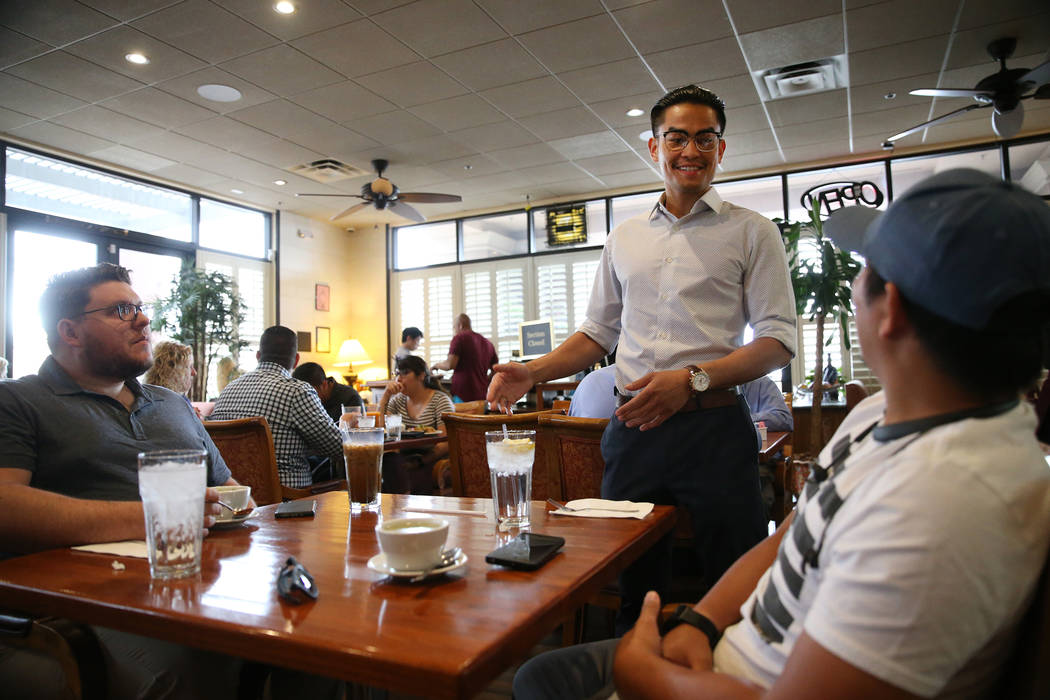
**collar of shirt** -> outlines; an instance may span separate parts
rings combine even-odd
[[[259,363],[255,371],[260,372],[267,372],[279,374],[285,377],[289,378],[292,376],[290,370],[277,363],[264,361]]]
[[[101,395],[86,390],[76,383],[54,357],[49,355],[38,370],[38,377],[52,392],[59,396],[64,396],[80,394]],[[163,400],[140,383],[136,378],[132,377],[125,380],[126,385],[136,398],[131,410],[134,411],[144,405],[151,403],[155,400]]]
[[[709,188],[694,204],[690,211],[683,219],[706,210],[717,212],[721,211],[723,201],[713,186]],[[650,213],[649,219],[651,221],[662,216],[672,223],[680,220],[665,208],[666,195],[666,191],[659,198]]]

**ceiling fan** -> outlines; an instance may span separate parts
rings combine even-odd
[[[1050,61],[1045,62],[1033,69],[1018,68],[1010,69],[1006,68],[1006,61],[1013,53],[1016,47],[1016,37],[1005,37],[993,41],[986,46],[990,56],[1001,64],[999,71],[980,80],[973,89],[937,88],[913,90],[909,94],[932,97],[972,97],[976,102],[895,134],[886,140],[887,144],[913,133],[972,110],[993,107],[992,120],[993,131],[1001,138],[1010,138],[1020,130],[1024,117],[1022,100],[1031,98],[1040,99],[1050,99]]]
[[[426,221],[425,217],[406,202],[436,203],[457,202],[462,201],[462,197],[458,195],[434,193],[414,192],[403,193],[389,180],[382,176],[389,163],[384,159],[377,159],[370,161],[377,174],[377,178],[362,186],[360,195],[340,194],[298,193],[294,196],[355,197],[364,200],[331,217],[332,222],[371,205],[378,210],[388,209],[406,218],[419,222]]]

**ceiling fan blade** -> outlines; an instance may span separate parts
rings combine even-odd
[[[920,89],[909,91],[911,95],[931,97],[975,97],[981,95],[986,95],[989,93],[984,90],[968,89],[933,88],[931,89]]]
[[[886,141],[891,142],[918,131],[950,119],[959,114],[971,111],[975,109],[985,108],[992,105],[986,104],[971,104],[931,120],[912,127],[887,138]]]
[[[1032,96],[1036,99],[1050,99],[1050,83],[1046,83],[1048,84],[1041,85]]]
[[[1018,103],[1015,109],[1000,113],[998,110],[993,110],[992,119],[992,124],[994,132],[1001,138],[1010,138],[1016,135],[1020,130],[1022,126],[1024,118],[1024,108],[1023,103]]]
[[[359,210],[368,206],[370,203],[366,201],[354,205],[343,211],[331,217],[329,221],[335,221]]]
[[[361,195],[351,194],[341,194],[319,193],[296,193],[295,197],[306,196],[333,197],[353,197],[362,198]]]
[[[397,200],[390,203],[390,208],[397,214],[405,218],[421,223],[426,221],[425,217],[417,210],[406,203],[399,200]]]
[[[407,201],[423,203],[433,203],[456,202],[462,201],[462,197],[458,195],[433,193],[413,192],[401,193],[397,196],[399,201]]]
[[[1037,86],[1044,86],[1050,82],[1050,61],[1047,61],[1024,74],[1019,80],[1019,82],[1030,82]]]

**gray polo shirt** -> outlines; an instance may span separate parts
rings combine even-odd
[[[142,385],[133,378],[126,383],[136,397],[130,411],[114,398],[82,390],[52,357],[47,357],[38,374],[0,383],[0,468],[19,468],[32,472],[30,486],[78,498],[98,500],[138,500],[137,454],[144,451],[183,449],[206,449],[209,456],[208,485],[213,486],[229,481],[230,472],[200,421],[182,396],[162,387]]]

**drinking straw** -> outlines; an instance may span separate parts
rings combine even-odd
[[[505,440],[509,440],[509,435],[507,427],[505,423],[503,425],[502,423],[502,428]]]

